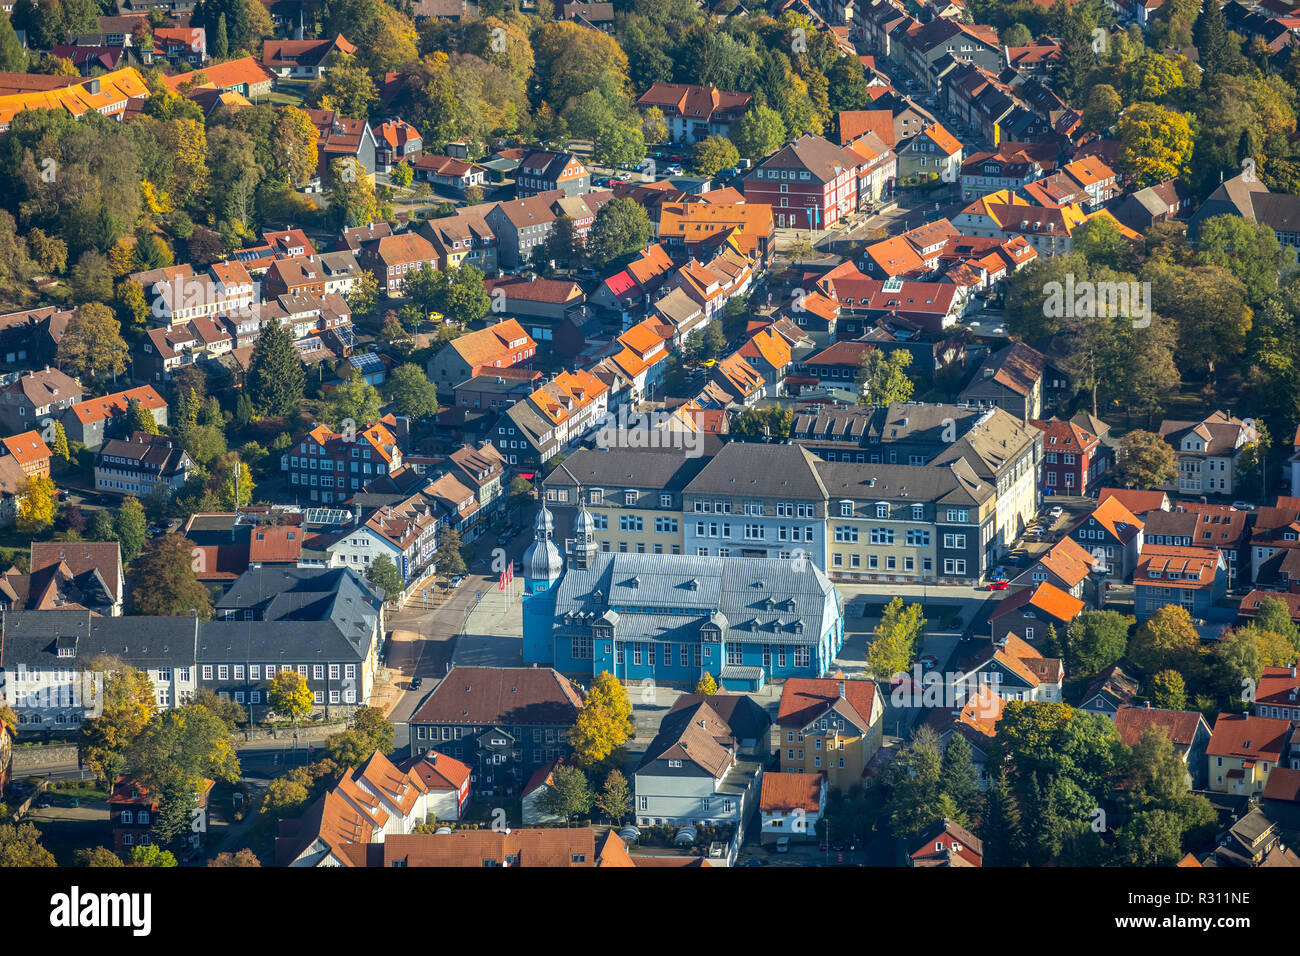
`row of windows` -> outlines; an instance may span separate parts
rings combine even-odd
[[[912,572],[916,570],[915,558],[911,556],[902,556],[902,570],[906,572]],[[886,555],[884,571],[898,571],[898,557],[893,555]],[[831,568],[844,568],[844,554],[837,552],[831,552]],[[869,554],[867,558],[867,570],[880,570],[879,555]],[[849,569],[861,569],[861,555],[857,553],[849,553]],[[931,573],[933,569],[933,559],[925,556],[921,561],[923,573]]]
[[[267,679],[273,678],[278,671],[295,671],[305,678],[311,673],[311,678],[315,680],[324,680],[327,666],[329,679],[340,679],[340,664],[293,665],[259,664],[248,664],[248,679],[255,680],[262,679],[263,668]],[[215,665],[216,679],[224,680],[233,679],[244,680],[245,664]],[[342,673],[346,679],[356,679],[356,664],[342,665]],[[213,680],[214,665],[202,665],[202,680]]]

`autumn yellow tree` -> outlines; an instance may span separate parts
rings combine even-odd
[[[699,695],[711,696],[717,693],[718,686],[711,673],[705,672],[703,676],[698,681],[694,692]]]
[[[631,703],[626,690],[610,672],[603,672],[595,678],[586,696],[583,707],[569,733],[569,739],[574,751],[574,760],[581,766],[589,768],[601,764],[626,742],[633,730]]]
[[[153,717],[157,710],[152,680],[143,672],[114,657],[102,656],[88,661],[83,671],[94,676],[86,704],[98,714],[82,722],[78,744],[81,761],[109,785],[124,768],[126,750]]]
[[[55,498],[56,490],[53,481],[47,477],[35,475],[28,478],[19,491],[18,511],[16,524],[20,533],[27,537],[35,536],[52,526],[55,519],[57,507]]]
[[[1203,665],[1203,652],[1199,634],[1187,610],[1181,606],[1168,605],[1158,610],[1138,629],[1129,643],[1127,658],[1149,675],[1168,668],[1190,679],[1199,673]]]
[[[269,683],[268,700],[273,711],[283,717],[290,719],[296,729],[299,720],[311,713],[314,701],[313,695],[304,676],[294,671],[282,668]]]
[[[315,174],[318,162],[317,131],[310,118],[304,111],[287,105],[279,112],[274,125],[274,141],[278,146],[276,174],[282,181],[295,186],[304,185]]]

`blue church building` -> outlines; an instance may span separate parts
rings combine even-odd
[[[782,558],[747,558],[601,552],[596,547],[594,518],[584,506],[576,517],[572,560],[568,564],[553,540],[553,517],[544,504],[535,523],[535,541],[524,554],[523,638],[525,663],[551,666],[565,674],[592,677],[607,670],[624,682],[643,680],[692,686],[706,672],[733,690],[757,690],[772,678],[822,677],[844,644],[844,621],[840,598],[831,581],[811,561]]]

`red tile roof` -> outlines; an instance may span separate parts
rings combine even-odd
[[[760,811],[788,812],[797,809],[816,814],[821,808],[820,798],[826,778],[823,773],[811,774],[782,772],[767,772],[762,777],[760,801]]]

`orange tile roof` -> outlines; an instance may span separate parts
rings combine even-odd
[[[42,109],[62,109],[74,117],[79,117],[89,112],[105,111],[110,115],[123,112],[129,99],[148,97],[149,92],[142,76],[136,69],[128,67],[93,78],[99,83],[99,93],[90,92],[91,79],[71,78],[46,78],[39,85],[44,88],[29,88],[0,96],[0,126],[7,127],[20,111]]]
[[[764,330],[757,333],[746,342],[737,353],[744,357],[761,357],[768,365],[777,370],[785,369],[791,362],[791,350],[788,342],[771,330]]]
[[[1163,587],[1194,589],[1212,585],[1220,567],[1224,562],[1221,552],[1215,549],[1144,544],[1134,574],[1134,583],[1157,583]]]
[[[37,432],[30,431],[20,434],[0,439],[8,453],[14,457],[20,465],[35,464],[49,459],[53,454]]]
[[[934,142],[936,146],[946,154],[950,156],[963,150],[962,143],[939,122],[926,127],[923,133]]]
[[[508,319],[483,329],[462,335],[452,341],[451,346],[468,365],[475,367],[490,365],[496,362],[511,362],[515,352],[536,350],[536,344],[515,319]]]
[[[253,56],[247,56],[242,58],[221,63],[210,64],[198,71],[162,78],[164,84],[173,92],[177,92],[182,85],[188,82],[192,83],[202,72],[208,82],[204,86],[220,88],[224,89],[246,84],[250,87],[272,81],[273,75]]]
[[[83,425],[105,420],[126,412],[130,401],[134,399],[140,403],[145,410],[152,411],[167,407],[167,403],[152,386],[147,385],[112,394],[79,402],[71,406],[71,411]]]
[[[657,325],[649,320],[643,320],[630,328],[618,336],[617,341],[642,356],[665,344],[665,339],[656,331]]]
[[[1101,502],[1084,520],[1091,517],[1104,527],[1116,538],[1126,543],[1139,531],[1143,529],[1144,523],[1130,512],[1116,495]]]
[[[825,773],[810,774],[786,772],[767,772],[762,777],[760,801],[760,812],[784,812],[800,810],[816,814],[821,808],[821,793],[826,780]]]
[[[1096,562],[1097,558],[1071,538],[1065,537],[1040,557],[1038,563],[1072,586],[1086,579],[1091,568]]]
[[[1221,713],[1216,718],[1207,752],[1207,756],[1221,756],[1277,762],[1286,748],[1291,729],[1290,720]]]
[[[251,531],[249,543],[249,562],[281,562],[296,561],[301,557],[303,533],[301,528],[287,525],[259,525]]]
[[[1167,492],[1157,490],[1102,488],[1098,496],[1098,505],[1102,504],[1111,498],[1117,499],[1132,515],[1140,515],[1152,510],[1162,510],[1167,502]]]
[[[1122,742],[1130,748],[1137,745],[1142,735],[1148,728],[1159,727],[1166,731],[1175,746],[1187,748],[1193,743],[1202,718],[1198,712],[1123,705],[1118,708],[1114,718],[1114,724]]]

